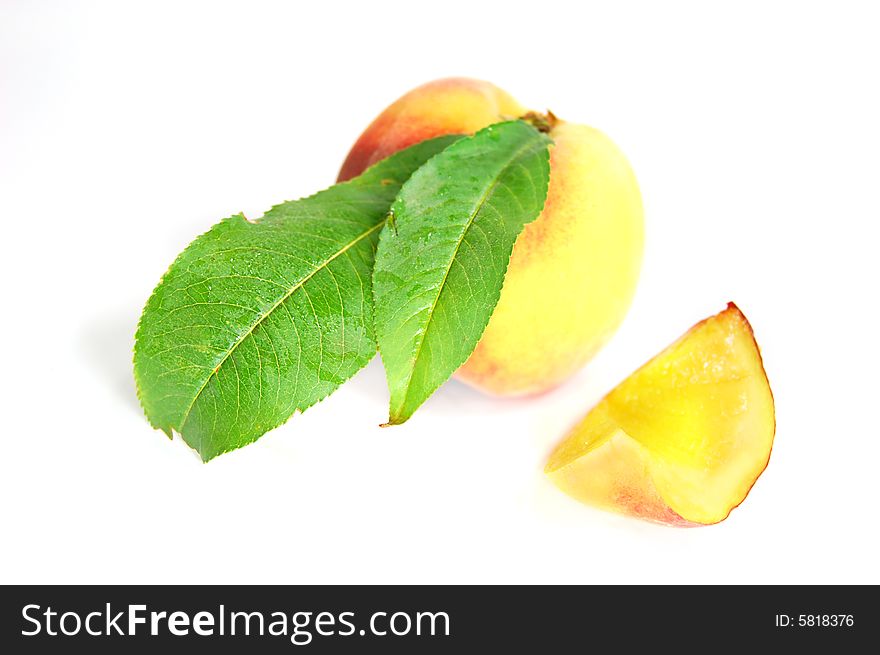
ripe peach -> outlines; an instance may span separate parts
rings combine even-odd
[[[544,470],[562,491],[583,502],[661,523],[683,526],[718,523],[743,501],[768,462],[775,434],[774,400],[748,320],[732,302],[724,311],[695,325],[684,336],[629,377],[600,402],[556,448]]]
[[[500,298],[476,350],[456,374],[458,378],[484,391],[502,395],[536,394],[558,385],[592,358],[617,329],[631,303],[640,269],[643,246],[643,210],[636,179],[624,155],[604,134],[590,127],[530,113],[528,119],[539,123],[552,136],[550,185],[544,211],[520,235],[515,245]],[[470,133],[495,122],[524,116],[527,112],[508,94],[487,82],[462,78],[433,81],[406,94],[381,113],[355,143],[339,174],[340,181],[356,176],[368,166],[402,148],[441,134]]]

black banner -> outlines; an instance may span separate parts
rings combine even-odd
[[[873,587],[638,587],[554,587],[538,586],[484,587],[210,586],[188,587],[150,586],[22,586],[2,588],[0,645],[6,653],[61,653],[73,648],[87,648],[89,653],[118,653],[135,646],[157,647],[163,653],[192,652],[193,647],[211,647],[224,640],[248,653],[336,653],[378,649],[387,653],[448,653],[464,647],[486,646],[538,652],[559,646],[587,651],[610,645],[625,652],[636,643],[689,652],[705,652],[712,644],[762,648],[805,645],[838,648],[860,644],[876,632],[878,609]]]

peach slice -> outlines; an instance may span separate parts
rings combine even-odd
[[[583,502],[661,523],[683,526],[713,524],[724,520],[745,498],[768,463],[775,432],[774,401],[751,326],[737,306],[730,302],[725,310],[701,322],[609,393],[556,448],[544,470],[561,490]]]

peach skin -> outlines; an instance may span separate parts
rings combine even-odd
[[[354,177],[371,164],[406,146],[441,134],[470,133],[496,122],[520,116],[551,135],[551,175],[547,199],[541,215],[522,232],[515,245],[498,304],[474,353],[455,375],[476,388],[498,395],[536,394],[558,386],[593,357],[620,325],[632,301],[640,270],[644,236],[642,203],[636,179],[624,155],[607,136],[590,127],[562,121],[550,113],[544,116],[526,111],[510,95],[487,82],[462,78],[433,81],[404,95],[376,118],[354,145],[339,173],[340,181]]]
[[[695,325],[685,335],[620,384],[593,409],[554,450],[544,470],[561,490],[582,502],[661,523],[686,527],[721,522],[743,501],[767,465],[775,434],[774,400],[748,320],[732,302],[724,311]]]

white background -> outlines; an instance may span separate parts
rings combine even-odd
[[[183,582],[474,582],[878,582],[878,460],[880,456],[877,295],[880,204],[880,123],[878,21],[868,2],[653,3],[379,2],[338,3],[34,2],[4,0],[0,6],[0,266],[2,270],[2,450],[0,454],[0,582]],[[328,400],[252,445],[204,465],[178,438],[173,443],[147,425],[137,404],[131,372],[132,337],[143,303],[175,255],[216,220],[242,210],[252,218],[279,201],[307,195],[330,184],[351,143],[381,109],[413,86],[449,74],[493,80],[527,105],[605,130],[629,156],[641,182],[646,209],[647,247],[640,289],[624,326],[597,359],[563,388],[530,401],[494,400],[450,382],[405,426],[380,431],[388,398],[378,360]],[[556,490],[540,473],[548,451],[599,397],[696,321],[723,308],[735,299],[753,323],[777,400],[778,430],[771,463],[744,504],[719,526],[687,530],[660,527],[581,506]]]

